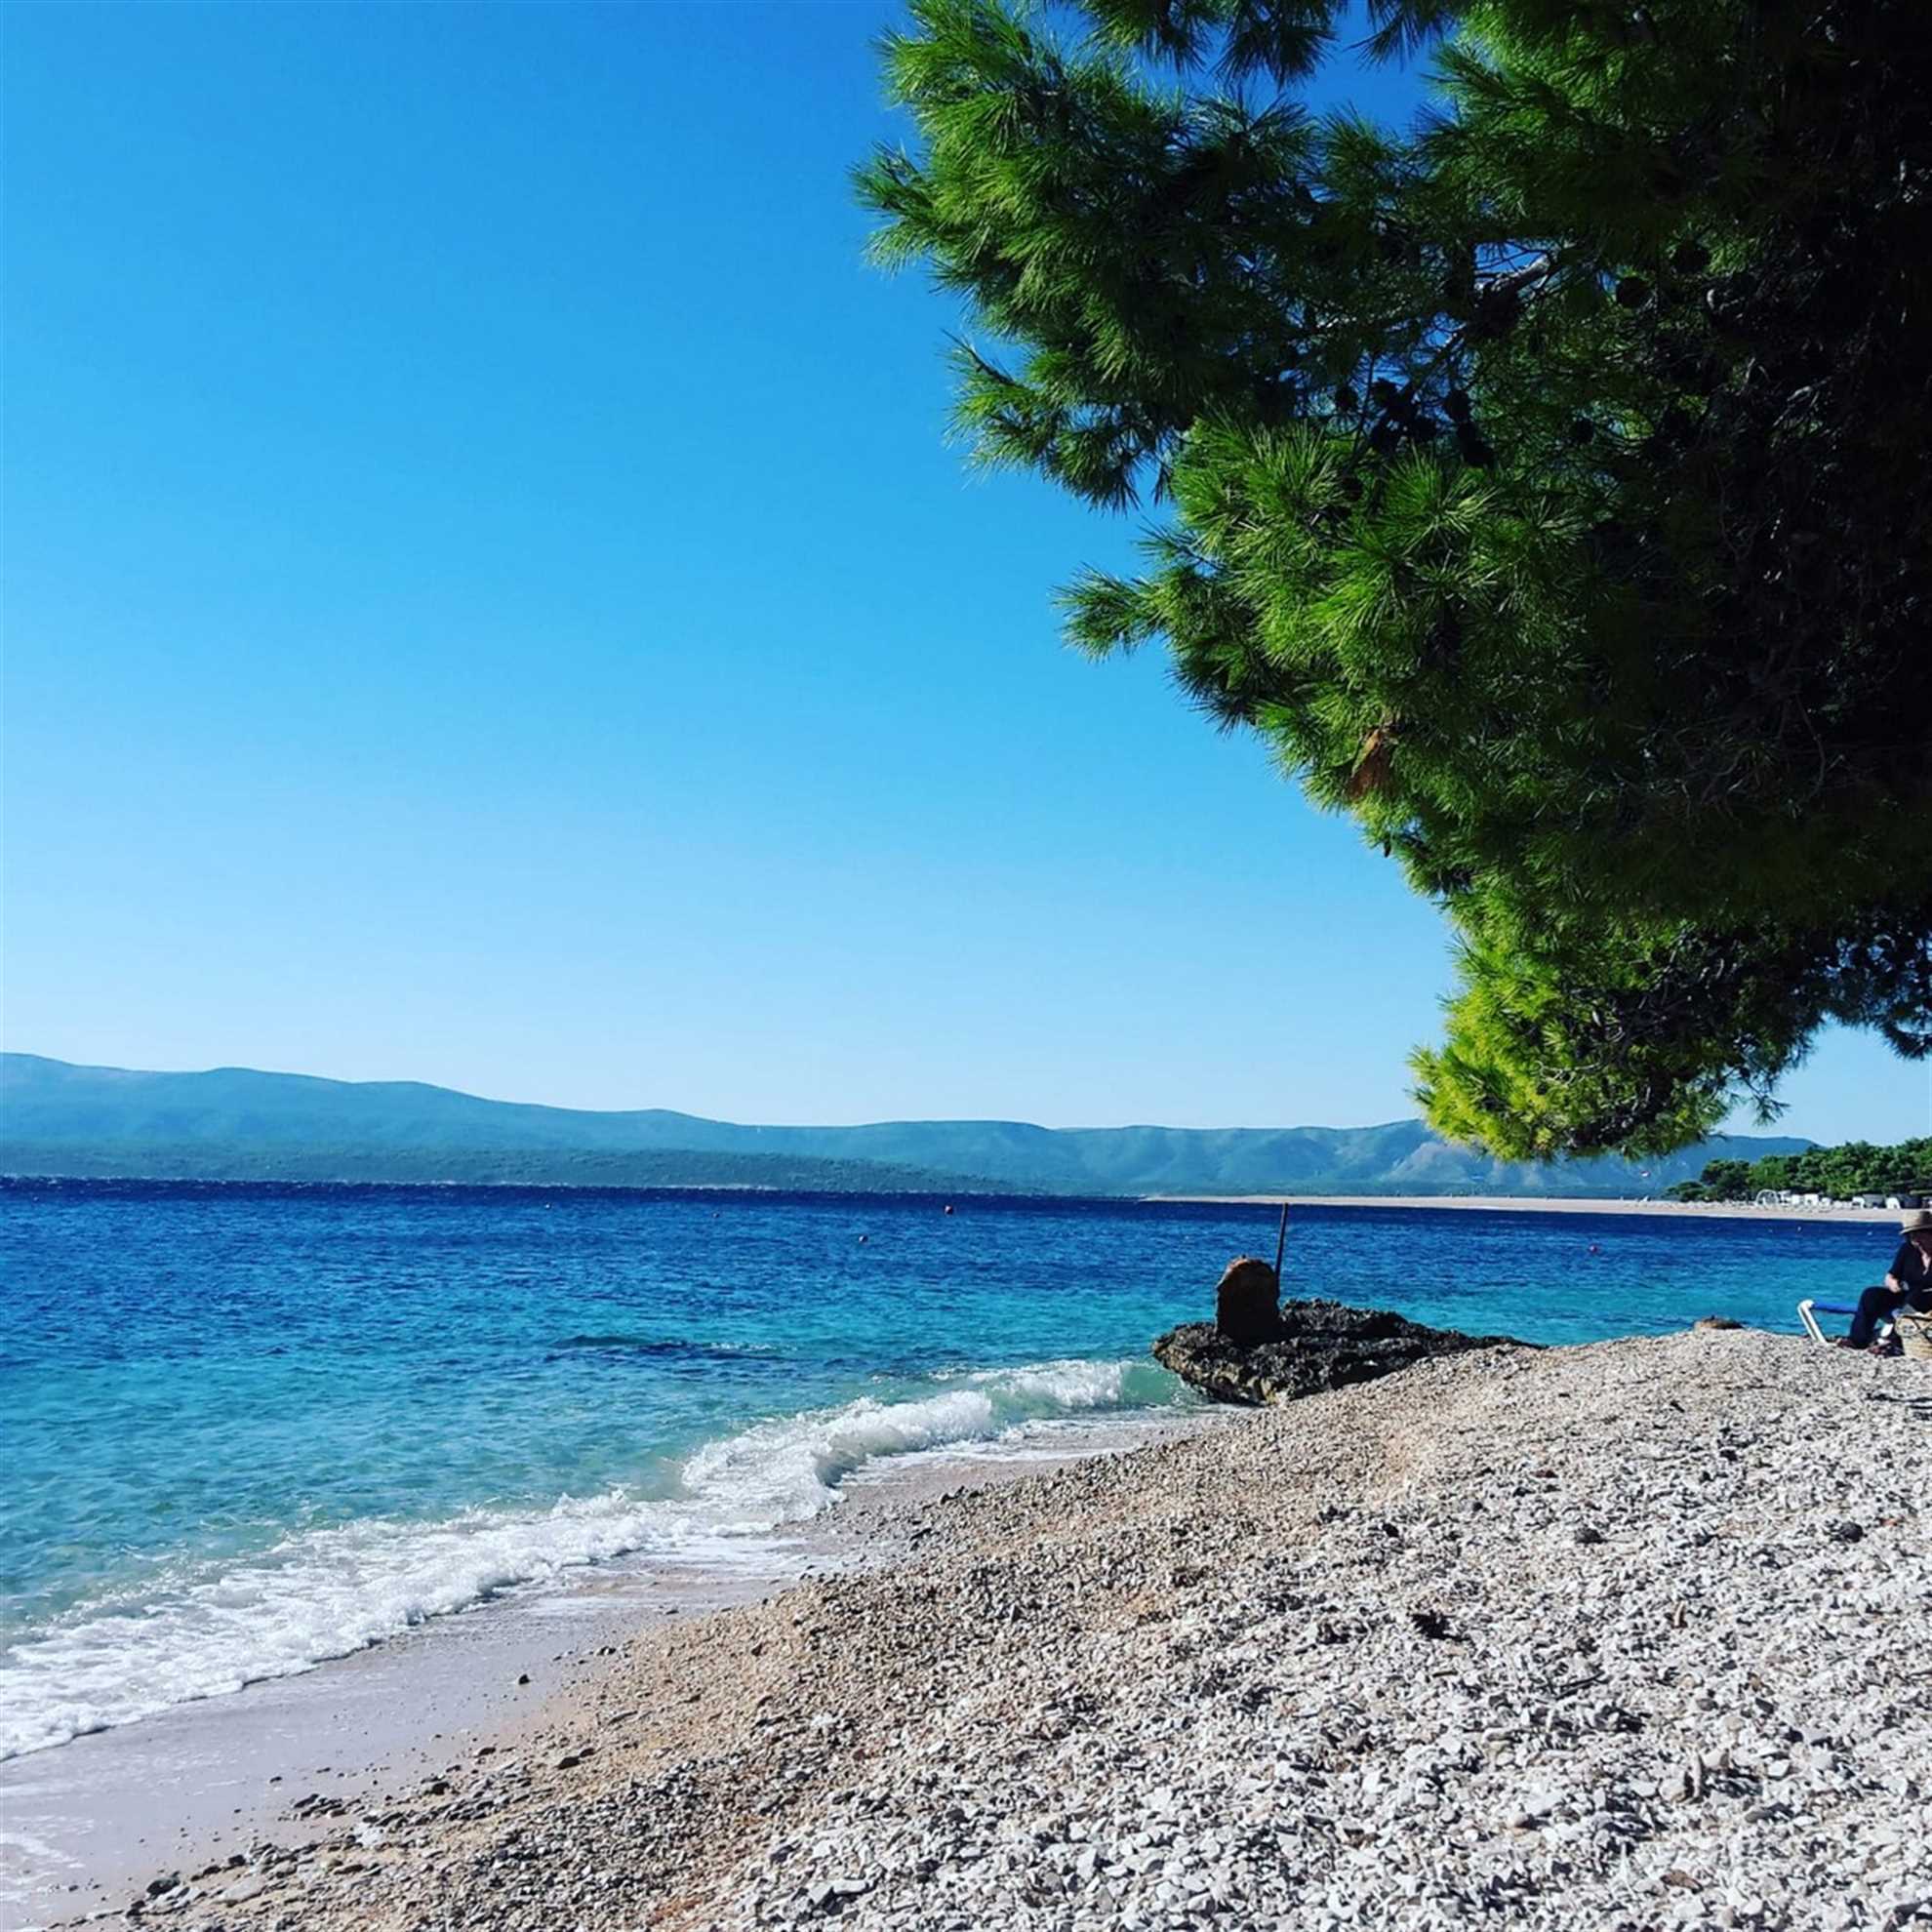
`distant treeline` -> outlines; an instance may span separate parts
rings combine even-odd
[[[1856,1194],[1899,1195],[1932,1193],[1932,1136],[1885,1147],[1860,1142],[1769,1154],[1751,1161],[1718,1158],[1707,1164],[1697,1180],[1677,1183],[1666,1191],[1681,1200],[1750,1200],[1762,1191],[1815,1192],[1840,1200]]]

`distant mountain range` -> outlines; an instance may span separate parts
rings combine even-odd
[[[1511,1164],[1443,1142],[1416,1119],[1364,1128],[1179,1129],[1152,1126],[1055,1130],[1014,1121],[910,1121],[841,1127],[738,1125],[661,1109],[603,1112],[497,1102],[419,1083],[358,1083],[233,1068],[182,1074],[84,1067],[25,1054],[0,1054],[0,1172],[14,1176],[751,1187],[844,1191],[996,1191],[1078,1195],[1182,1193],[1644,1195],[1698,1174],[1708,1160],[1801,1150],[1813,1143],[1785,1137],[1720,1137],[1670,1158],[1640,1165],[1610,1158],[1556,1165]]]

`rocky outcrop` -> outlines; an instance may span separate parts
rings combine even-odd
[[[1216,1400],[1254,1406],[1272,1404],[1389,1375],[1419,1361],[1479,1348],[1527,1346],[1500,1336],[1477,1337],[1428,1327],[1389,1310],[1356,1308],[1329,1300],[1283,1303],[1271,1328],[1249,1344],[1235,1341],[1215,1323],[1189,1323],[1171,1330],[1152,1344],[1154,1357],[1186,1382]]]
[[[1265,1261],[1250,1257],[1240,1257],[1229,1263],[1216,1289],[1216,1329],[1228,1340],[1243,1347],[1272,1338],[1279,1326],[1279,1280],[1275,1268]]]

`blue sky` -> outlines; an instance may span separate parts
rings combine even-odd
[[[779,1120],[1008,1114],[1057,1123],[1364,1123],[1407,1114],[1405,1050],[1431,1032],[1449,970],[1440,923],[1342,823],[1312,814],[1250,740],[1219,738],[1174,697],[1158,657],[1096,667],[1058,647],[1050,592],[1080,563],[1123,560],[1131,535],[1024,479],[975,480],[945,441],[944,300],[866,270],[846,168],[894,125],[880,107],[871,41],[889,6],[29,6],[7,9],[6,1044],[70,1059],[169,1068],[227,1064],[438,1082],[507,1097]],[[1791,1085],[1790,1130],[1832,1138],[1927,1132],[1932,1087],[1870,1039],[1833,1038]]]

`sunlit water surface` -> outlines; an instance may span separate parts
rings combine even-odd
[[[728,1565],[833,1501],[845,1476],[898,1454],[1060,1433],[1191,1400],[1146,1353],[1157,1331],[1207,1312],[1217,1272],[1233,1253],[1273,1251],[1273,1210],[1107,1202],[855,1197],[471,1189],[11,1183],[0,1190],[0,1757],[335,1657],[500,1590],[630,1553]],[[1287,1290],[1394,1308],[1428,1322],[1556,1343],[1663,1331],[1711,1312],[1789,1331],[1801,1294],[1840,1297],[1881,1273],[1895,1238],[1884,1228],[1759,1221],[1312,1208],[1296,1212]]]

